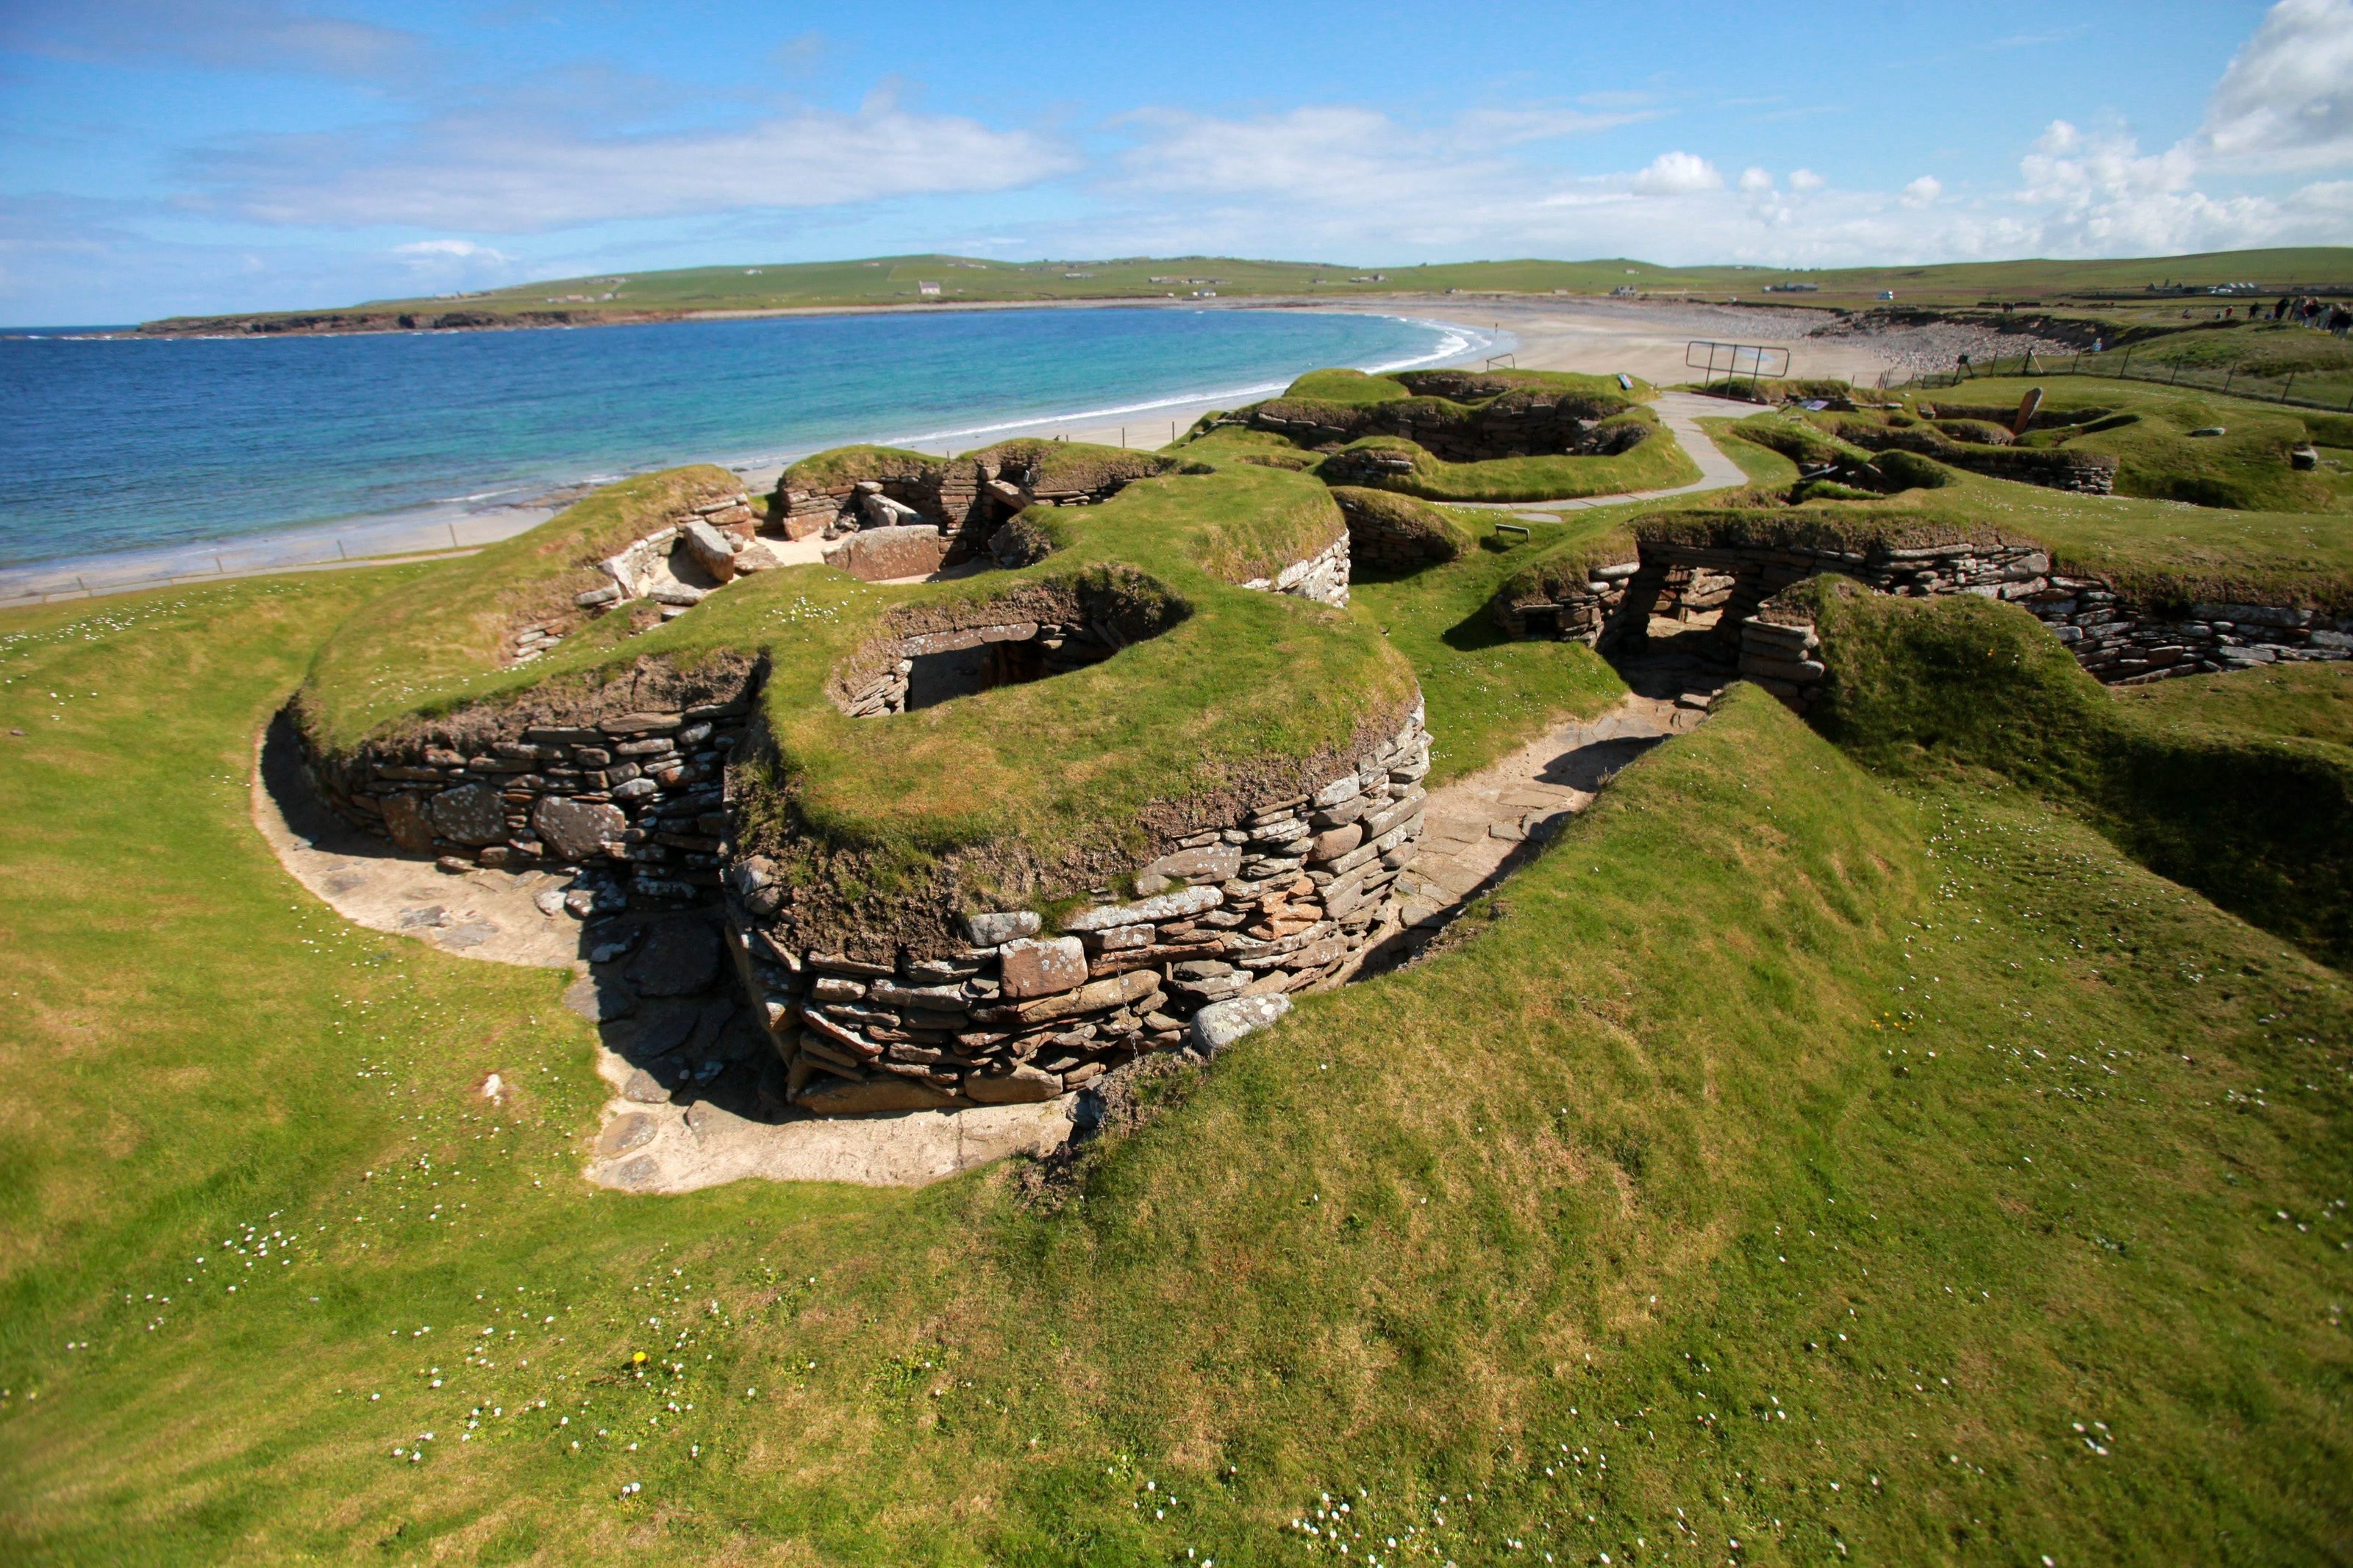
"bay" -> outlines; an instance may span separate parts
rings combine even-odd
[[[1095,414],[1147,426],[1154,404],[1262,396],[1304,370],[1335,363],[1377,367],[1459,356],[1480,345],[1464,329],[1398,317],[1279,310],[1108,308],[733,320],[560,330],[245,339],[145,340],[37,335],[0,338],[0,564],[22,565],[257,538],[345,521],[524,503],[554,489],[699,459],[754,468],[850,440],[892,440],[965,450],[1019,423]]]

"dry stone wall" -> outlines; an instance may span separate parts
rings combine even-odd
[[[724,784],[725,763],[743,740],[757,678],[735,680],[732,693],[672,710],[635,711],[574,722],[540,722],[520,714],[501,730],[479,719],[394,741],[364,743],[345,756],[312,756],[311,773],[327,803],[347,819],[407,852],[435,855],[447,869],[571,866],[586,871],[571,896],[575,914],[627,907],[632,900],[665,904],[715,900],[729,832]]]
[[[1949,466],[1992,478],[2085,494],[2112,494],[2119,461],[2115,456],[2061,448],[2040,448],[2001,445],[1979,445],[1953,440],[1932,427],[1885,427],[1857,423],[1843,424],[1839,434],[1854,444],[1873,451],[1905,450],[1926,457]]]
[[[1345,530],[1334,542],[1314,555],[1285,567],[1275,577],[1253,579],[1239,585],[1248,590],[1285,594],[1343,608],[1349,601],[1351,565],[1351,537]]]
[[[1345,521],[1350,561],[1384,574],[1403,573],[1456,559],[1460,546],[1440,528],[1409,513],[1400,514],[1387,510],[1377,500],[1366,500],[1361,492],[1342,487],[1333,493]]]
[[[859,958],[793,942],[773,920],[786,899],[773,862],[746,857],[726,878],[741,976],[789,1070],[793,1098],[823,1115],[1039,1100],[1071,1091],[1139,1054],[1191,1046],[1208,1053],[1279,1014],[1288,995],[1338,983],[1398,927],[1396,878],[1412,862],[1421,832],[1430,744],[1419,704],[1398,732],[1315,790],[1269,799],[1179,839],[1135,875],[1133,899],[1103,899],[1063,918],[1050,933],[1039,910],[984,911],[965,918],[965,945],[933,957]]]
[[[1176,840],[1134,875],[1133,898],[1099,900],[1062,918],[1051,934],[1039,910],[988,911],[965,917],[963,946],[920,958],[911,943],[884,962],[784,938],[774,920],[785,895],[773,860],[733,855],[726,765],[743,742],[755,683],[731,700],[568,725],[527,724],[512,738],[435,733],[312,763],[322,792],[339,812],[406,850],[438,855],[445,868],[572,865],[582,870],[565,903],[580,918],[635,906],[724,901],[744,996],[787,1068],[789,1093],[807,1109],[828,1115],[1049,1099],[1142,1053],[1187,1046],[1211,1051],[1279,1014],[1283,996],[1339,982],[1399,927],[1397,877],[1413,862],[1422,830],[1429,742],[1419,703],[1396,733],[1314,790],[1268,799]]]
[[[1277,433],[1305,447],[1337,447],[1368,437],[1388,436],[1409,439],[1443,461],[1464,463],[1539,455],[1610,455],[1627,450],[1647,437],[1652,427],[1639,424],[1602,426],[1599,422],[1627,406],[1566,392],[1522,388],[1505,392],[1481,406],[1468,408],[1431,397],[1417,397],[1364,405],[1340,405],[1286,398],[1272,399],[1216,422]]]
[[[952,566],[982,552],[1003,521],[1033,505],[1071,506],[1099,504],[1124,488],[1134,475],[1106,470],[1089,484],[1042,479],[1043,465],[994,449],[965,459],[933,462],[911,458],[896,460],[906,471],[818,488],[795,487],[781,478],[770,510],[775,525],[795,541],[820,533],[832,540],[866,530],[929,526],[943,539],[942,564]],[[1153,461],[1139,457],[1134,467],[1145,468]]]
[[[1500,596],[1492,607],[1496,625],[1514,637],[1582,640],[1609,652],[1640,647],[1652,615],[1717,608],[1716,635],[1745,673],[1795,703],[1821,671],[1780,668],[1789,639],[1778,630],[1755,630],[1760,608],[1788,587],[1823,573],[1836,573],[1900,597],[1971,593],[2018,604],[2044,622],[2090,674],[2108,684],[2137,683],[2267,663],[2353,658],[2353,619],[2292,605],[2196,603],[2185,615],[2139,601],[2104,579],[2055,573],[2047,551],[2030,543],[1965,542],[1913,547],[1841,548],[1743,544],[1709,545],[1643,540],[1638,565],[1601,568],[1578,587],[1545,598]]]

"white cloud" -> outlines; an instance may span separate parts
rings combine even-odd
[[[0,9],[0,48],[84,60],[174,59],[208,67],[250,71],[290,71],[368,80],[395,79],[414,74],[427,59],[430,50],[417,34],[345,17],[295,12],[275,0],[209,0],[198,5],[181,0],[14,0]]]
[[[503,261],[514,259],[495,249],[461,239],[436,239],[403,244],[394,247],[394,254],[406,258],[480,258]]]
[[[1657,118],[1654,111],[1630,110],[1617,112],[1593,113],[1557,108],[1484,109],[1470,110],[1454,122],[1450,134],[1458,144],[1488,148],[1509,146],[1594,133]]]
[[[691,132],[630,132],[582,123],[575,106],[551,111],[537,96],[519,91],[512,100],[441,114],[401,131],[267,137],[210,151],[195,160],[192,172],[207,195],[198,204],[269,223],[341,226],[397,226],[493,234],[536,232],[617,219],[673,217],[752,208],[807,208],[920,195],[1002,191],[1068,172],[1078,161],[1063,145],[1030,130],[995,130],[967,117],[923,115],[878,100],[852,113],[807,108],[782,110],[739,126]]]
[[[1801,167],[1791,172],[1788,180],[1792,190],[1800,193],[1808,193],[1822,189],[1828,183],[1825,178],[1809,168]]]
[[[1737,181],[1737,188],[1745,193],[1755,195],[1771,191],[1774,186],[1774,179],[1770,173],[1760,167],[1751,166],[1744,171]]]
[[[2279,0],[2226,69],[2211,100],[2203,127],[2193,140],[2200,161],[2273,171],[2306,171],[2353,163],[2353,0]]]
[[[1704,159],[1683,151],[1663,153],[1634,177],[1633,189],[1641,195],[1679,195],[1722,188],[1724,182],[1722,174]]]
[[[1901,199],[1906,206],[1924,207],[1935,202],[1943,191],[1942,183],[1932,176],[1923,175],[1908,183],[1903,189]]]

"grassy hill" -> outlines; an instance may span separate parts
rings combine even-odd
[[[1000,1168],[913,1193],[749,1183],[671,1199],[592,1191],[576,1174],[605,1091],[557,973],[501,969],[346,925],[284,877],[246,820],[253,735],[336,626],[419,573],[412,567],[230,584],[0,616],[0,1048],[21,1112],[0,1122],[0,1550],[12,1563],[368,1561],[1168,1563],[1419,1563],[2328,1561],[2349,1553],[2352,1004],[2342,977],[2123,856],[2032,774],[1857,761],[1746,688],[1698,732],[1651,753],[1424,965],[1302,1005],[1202,1074],[1159,1080],[1151,1121],[1103,1144],[1041,1201]],[[1352,615],[1414,665],[1435,731],[1487,753],[1543,714],[1606,700],[1615,678],[1579,647],[1482,644],[1484,595],[1508,558],[1482,548],[1419,578],[1367,589]],[[495,1107],[474,1088],[495,1070],[516,1090]]]
[[[1014,262],[940,255],[613,273],[532,283],[459,296],[384,300],[331,310],[170,319],[142,329],[159,332],[387,329],[406,314],[414,323],[482,326],[659,319],[717,312],[899,306],[1187,299],[1209,291],[1220,298],[1289,297],[1339,299],[1430,293],[1606,294],[1623,286],[1645,293],[1852,309],[1873,305],[1883,289],[1904,305],[1965,307],[1985,302],[2097,303],[2103,311],[2158,308],[2143,299],[2108,300],[2106,295],[2136,296],[2151,285],[2211,286],[2249,280],[2269,288],[2353,283],[2353,247],[2307,247],[2164,258],[2077,261],[2033,260],[1810,270],[1726,266],[1676,268],[1624,258],[1568,261],[1529,259],[1420,265],[1366,266],[1196,257]],[[1812,293],[1767,293],[1768,284],[1813,284]],[[2170,319],[2179,301],[2158,313]]]

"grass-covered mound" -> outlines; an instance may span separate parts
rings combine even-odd
[[[1420,564],[1458,559],[1472,546],[1472,530],[1440,508],[1402,494],[1356,487],[1335,487],[1331,494],[1348,521],[1352,541],[1352,572],[1360,578],[1368,568],[1377,573],[1385,558]]]
[[[914,1193],[752,1183],[658,1200],[591,1191],[576,1173],[600,1102],[590,1030],[557,1005],[565,975],[478,963],[345,925],[281,877],[246,819],[251,737],[321,638],[385,581],[359,572],[189,591],[0,619],[0,985],[17,994],[0,1036],[26,1114],[0,1128],[14,1180],[0,1227],[0,1536],[10,1562],[414,1560],[1219,1563],[1348,1561],[1626,1563],[1669,1557],[1777,1561],[2316,1561],[2345,1553],[2348,1168],[2345,984],[2006,788],[1880,785],[1755,691],[1636,765],[1429,964],[1327,997],[1237,1047],[1154,1123],[1104,1147],[1060,1207],[1027,1206],[1001,1171]]]
[[[864,481],[929,481],[935,485],[953,475],[984,467],[987,471],[1017,473],[1036,492],[1068,494],[1103,491],[1136,479],[1174,472],[1181,466],[1177,459],[1141,450],[1024,437],[949,458],[907,449],[876,446],[849,446],[811,455],[786,468],[780,476],[776,493],[839,489]]]
[[[1594,569],[1633,563],[1638,555],[1636,537],[1625,511],[1613,510],[1612,515],[1594,512],[1570,516],[1560,530],[1537,542],[1503,581],[1499,590],[1506,602],[1557,602],[1583,590]]]
[[[1876,595],[1841,579],[1823,577],[1797,590],[1793,598],[1812,607],[1829,670],[1810,714],[1825,733],[1876,767],[1915,773],[1969,770],[2000,774],[2081,808],[2118,843],[2162,874],[2195,887],[2226,909],[2340,965],[2353,959],[2353,753],[2342,746],[2250,733],[2252,727],[2182,721],[2183,701],[2162,706],[2119,701],[2078,667],[2071,654],[2023,609],[1973,596],[1914,601]]]
[[[596,564],[697,504],[741,492],[741,481],[727,470],[706,464],[628,479],[593,493],[536,528],[448,563],[393,590],[322,648],[304,687],[314,738],[332,747],[346,746],[407,713],[442,713],[459,703],[521,689],[537,680],[542,667],[501,671],[505,641],[517,625],[538,621],[581,622],[575,596],[612,582]],[[587,640],[607,643],[648,624],[643,614],[613,616],[591,628]]]
[[[1698,480],[1699,468],[1648,409],[1636,408],[1598,422],[1594,431],[1607,449],[1589,453],[1542,455],[1455,462],[1440,458],[1413,441],[1398,437],[1368,437],[1325,458],[1319,468],[1329,482],[1373,486],[1435,500],[1506,502],[1552,500],[1669,489]]]
[[[618,615],[586,623],[535,664],[510,669],[441,630],[475,616],[469,596],[497,596],[499,574],[478,560],[396,587],[322,647],[298,698],[312,744],[330,751],[519,706],[553,724],[639,708],[664,679],[711,668],[763,667],[760,755],[744,774],[744,848],[775,853],[790,835],[789,873],[810,879],[814,909],[850,921],[941,925],[976,898],[1079,892],[1149,858],[1203,816],[1274,794],[1397,729],[1414,696],[1410,669],[1376,634],[1320,605],[1236,586],[1315,554],[1340,538],[1345,522],[1328,490],[1312,477],[1253,466],[1191,463],[1192,472],[1136,479],[1102,506],[1030,509],[1039,564],[934,584],[876,587],[822,565],[773,570],[729,585],[671,623],[650,626]],[[874,645],[907,631],[1024,619],[1035,596],[1085,604],[1115,581],[1118,595],[1153,598],[1165,630],[1091,668],[882,719],[849,719],[828,695],[838,673],[869,660]],[[506,561],[574,560],[582,531],[614,504],[608,491],[501,548]],[[657,496],[691,479],[659,475],[619,488],[629,496]],[[1062,448],[1054,455],[1080,463],[1100,449]]]
[[[2283,321],[2260,321],[2182,331],[2132,344],[2132,363],[2137,374],[2177,364],[2187,371],[2258,378],[2303,397],[2341,403],[2353,395],[2353,342],[2334,334]]]
[[[1567,499],[1672,487],[1697,479],[1699,470],[1644,406],[1656,390],[1639,379],[1548,372],[1442,370],[1372,374],[1352,370],[1321,370],[1299,377],[1280,398],[1204,417],[1178,447],[1185,452],[1229,450],[1268,465],[1289,463],[1283,454],[1324,453],[1318,470],[1331,485],[1389,489],[1431,500],[1504,502]]]
[[[1713,536],[1731,543],[1810,539],[1864,549],[1874,543],[1921,545],[1967,539],[2030,542],[2046,547],[2061,573],[2106,577],[2141,602],[2165,609],[2203,602],[2295,605],[2343,615],[2353,604],[2353,530],[2331,516],[2211,508],[2129,498],[2084,496],[1961,472],[1908,452],[1866,453],[1794,423],[1786,413],[1752,416],[1731,426],[1733,436],[1806,461],[1868,462],[1899,490],[1862,500],[1823,499],[1791,507],[1724,505],[1719,497],[1659,514],[1655,527],[1690,543]]]
[[[1791,456],[1801,438],[1786,433],[1799,426],[1876,450],[1895,443],[1929,458],[1967,464],[1972,453],[2011,447],[2113,458],[2116,495],[2274,513],[2353,510],[2343,489],[2319,473],[2295,469],[2289,453],[2311,441],[2340,446],[2349,438],[2345,417],[2303,413],[2206,392],[2087,377],[2046,378],[1980,378],[1947,391],[1908,392],[1888,398],[1900,407],[1867,405],[1850,410],[1784,408],[1770,437],[1761,424],[1757,434]],[[2038,386],[2045,395],[2033,424],[2021,438],[2010,430],[2022,397]],[[2192,437],[2190,431],[2216,428],[2224,434]]]
[[[2242,734],[2302,739],[2353,749],[2353,662],[2320,662],[2278,665],[2211,676],[2195,680],[2169,680],[2145,687],[2116,689],[2112,694],[2122,705],[2168,724],[2211,727]]]

